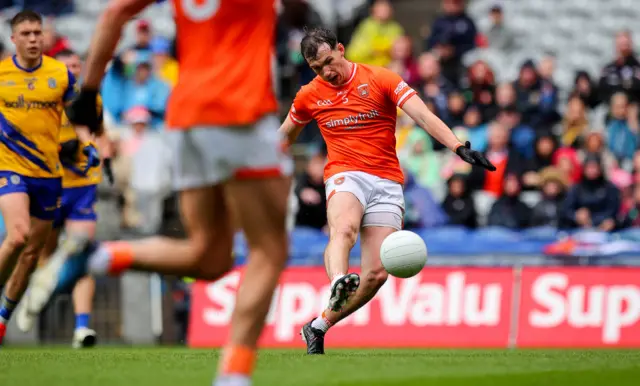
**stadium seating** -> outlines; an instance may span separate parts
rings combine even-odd
[[[514,79],[517,71],[524,58],[528,57],[538,59],[546,52],[554,52],[557,56],[557,66],[556,80],[561,88],[567,88],[572,84],[575,70],[584,69],[594,76],[598,75],[601,68],[613,58],[613,38],[615,33],[623,29],[630,29],[636,36],[640,35],[640,25],[637,21],[640,12],[634,0],[613,0],[609,1],[593,0],[538,0],[534,1],[504,0],[500,2],[503,6],[506,25],[517,34],[520,51],[507,56],[492,50],[477,51],[466,59],[471,61],[481,57],[489,61],[496,71],[501,81]],[[489,9],[497,2],[493,0],[472,0],[468,7],[469,14],[481,27],[488,24]]]
[[[596,257],[600,256],[604,259],[594,263],[612,263],[640,265],[637,250],[640,250],[640,229],[630,229],[610,234],[591,231],[559,231],[548,227],[532,228],[521,231],[517,231],[496,227],[488,227],[472,230],[457,226],[413,230],[424,239],[431,259],[436,258],[435,262],[446,262],[450,264],[475,265],[489,264],[494,265],[506,265],[515,260],[535,265],[553,262],[553,257],[545,257],[545,247],[570,235],[592,249],[582,249],[577,253],[581,256]],[[290,257],[289,265],[322,265],[324,251],[329,237],[321,231],[307,228],[297,228],[291,232]],[[244,263],[247,251],[246,243],[242,235],[238,233],[234,245],[234,250],[238,265]],[[357,262],[361,253],[359,241],[350,254],[353,263]]]
[[[69,38],[73,47],[79,52],[84,53],[88,49],[95,22],[100,13],[106,6],[109,0],[75,0],[74,5],[75,13],[58,17],[55,22],[56,28],[60,34]],[[152,5],[140,14],[138,18],[149,20],[153,26],[154,32],[159,35],[171,38],[175,35],[175,29],[171,1],[163,1]],[[337,7],[323,0],[310,0],[325,22],[332,26],[339,22],[353,17],[355,11],[365,4],[366,0],[342,0]],[[5,21],[0,27],[0,35],[7,47],[11,47],[10,37],[12,32],[5,20],[13,16],[13,12],[5,12],[0,15],[0,21]],[[134,41],[135,25],[129,22],[125,29],[123,38],[119,44],[119,48],[131,46]]]

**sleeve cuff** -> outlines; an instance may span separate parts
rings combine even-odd
[[[409,90],[408,90],[398,99],[397,106],[401,108],[412,96],[417,94],[417,92],[415,90],[411,89]]]

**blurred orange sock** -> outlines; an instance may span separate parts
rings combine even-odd
[[[222,355],[219,371],[219,376],[232,375],[237,375],[250,377],[253,372],[256,359],[256,353],[255,349],[244,346],[236,345],[230,345],[225,348]]]
[[[117,242],[112,242],[104,243],[103,246],[108,252],[110,256],[110,260],[108,270],[108,274],[119,274],[130,268],[133,263],[133,252],[129,243],[124,241],[119,241]]]

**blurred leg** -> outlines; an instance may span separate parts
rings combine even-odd
[[[258,338],[260,337],[276,286],[288,256],[288,239],[286,229],[286,211],[290,184],[288,178],[277,177],[261,180],[232,181],[227,184],[226,191],[230,206],[237,215],[248,242],[249,250],[248,263],[238,291],[236,303],[232,317],[232,328],[230,338],[219,366],[218,383],[230,377],[239,377],[245,380],[251,375],[254,364]]]

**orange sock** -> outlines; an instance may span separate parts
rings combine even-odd
[[[120,241],[118,242],[114,242],[104,243],[103,246],[108,250],[111,257],[108,274],[119,274],[131,267],[133,263],[133,252],[131,247],[129,243],[125,241]]]
[[[219,375],[227,375],[232,374],[250,376],[253,371],[256,359],[256,353],[255,349],[244,346],[236,345],[230,345],[224,349],[220,363],[219,370]]]
[[[330,327],[334,324],[330,321],[329,320],[326,315],[326,311],[323,311],[322,314],[322,318],[325,322]]]

